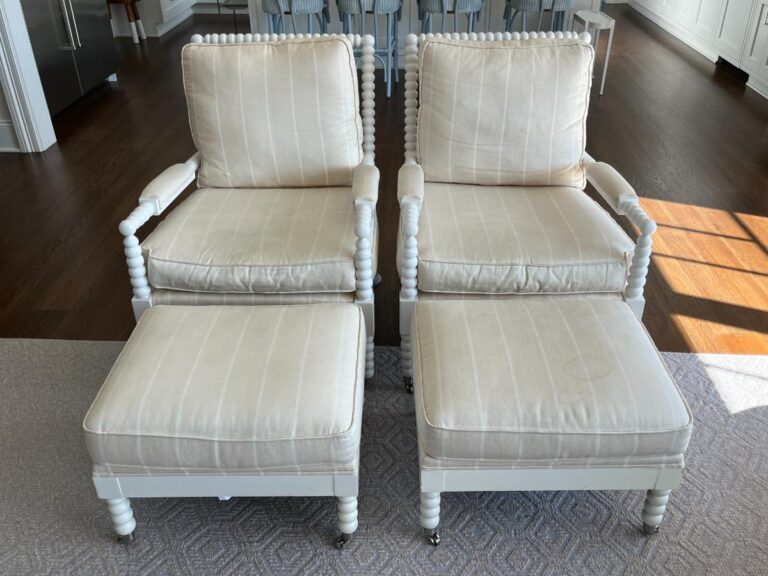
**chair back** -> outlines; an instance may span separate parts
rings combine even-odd
[[[363,124],[361,118],[357,74],[352,43],[344,36],[326,36],[317,38],[296,38],[263,42],[222,44],[192,43],[182,49],[182,64],[192,137],[201,156],[198,186],[221,188],[263,188],[345,186],[351,183],[353,170],[363,161]]]
[[[461,40],[459,36],[423,38],[418,57],[417,161],[421,164],[427,181],[484,185],[585,187],[586,181],[582,161],[586,143],[586,123],[592,75],[594,51],[589,42],[571,33],[541,34],[534,39],[513,40],[511,34],[481,34],[493,41]],[[410,71],[414,64],[412,57],[408,63]]]

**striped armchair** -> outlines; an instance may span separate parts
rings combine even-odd
[[[407,386],[411,376],[411,316],[417,300],[571,296],[575,298],[613,298],[626,300],[639,318],[643,314],[643,288],[649,263],[654,222],[644,212],[632,187],[610,166],[593,160],[585,151],[587,117],[594,53],[586,35],[551,33],[476,34],[463,41],[460,35],[409,36],[406,41],[406,97],[405,162],[398,175],[398,192],[401,214],[398,248],[398,268],[401,281],[400,324],[404,371]],[[584,192],[588,181],[617,214],[626,215],[640,233],[635,244],[616,221]]]
[[[373,38],[356,36],[303,37],[281,40],[277,35],[197,36],[182,50],[182,64],[192,137],[198,152],[185,163],[172,166],[148,184],[139,198],[139,205],[120,225],[133,291],[133,305],[136,319],[149,307],[157,304],[184,305],[232,304],[244,305],[328,302],[356,302],[364,310],[368,338],[366,366],[368,377],[373,375],[373,280],[376,273],[377,240],[376,209],[379,173],[374,163]],[[140,243],[135,233],[150,217],[162,214],[196,177],[196,190],[185,199]],[[354,47],[362,47],[362,89],[359,93]]]

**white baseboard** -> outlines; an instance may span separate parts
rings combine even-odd
[[[719,56],[715,50],[704,41],[689,33],[674,22],[647,9],[647,8],[633,0],[629,0],[629,5],[635,10],[704,56],[713,62],[717,61]]]
[[[765,98],[768,98],[768,82],[760,78],[753,75],[750,75],[747,86]]]
[[[21,148],[19,144],[13,124],[10,120],[0,120],[0,152],[21,152]]]

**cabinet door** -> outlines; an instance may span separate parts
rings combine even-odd
[[[757,4],[756,11],[749,27],[744,53],[741,62],[741,68],[754,75],[759,77],[766,82],[768,82],[768,0],[759,0]]]
[[[719,55],[735,65],[739,64],[744,46],[747,29],[754,2],[743,0],[723,0],[717,25],[714,41],[714,45]]]
[[[679,5],[678,10],[678,23],[687,31],[703,39],[711,42],[714,38],[717,19],[720,11],[721,5],[723,0],[682,0]]]

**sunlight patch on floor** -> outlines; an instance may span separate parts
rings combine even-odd
[[[743,411],[762,406],[768,406],[768,356],[738,356],[738,365],[734,361],[734,356],[720,355],[701,355],[697,357],[704,367],[706,372],[716,389],[723,402],[732,415]]]

